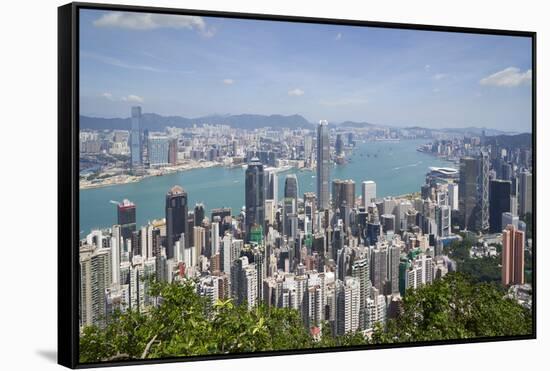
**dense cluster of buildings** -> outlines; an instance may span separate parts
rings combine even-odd
[[[80,133],[81,175],[86,176],[94,174],[93,178],[128,174],[143,175],[168,168],[172,168],[195,162],[211,162],[226,166],[245,166],[254,156],[265,166],[279,168],[299,168],[314,169],[316,156],[314,151],[315,135],[314,127],[273,129],[268,127],[246,129],[220,124],[210,124],[206,122],[195,124],[183,129],[175,122],[170,127],[170,119],[162,131],[151,131],[150,119],[146,124],[140,105],[131,108],[128,130],[104,130],[82,129]],[[399,140],[399,138],[416,138],[416,131],[401,129],[367,126],[361,127],[330,128],[332,135],[326,139],[331,144],[330,160],[339,163],[345,163],[347,154],[358,140]]]
[[[376,183],[370,179],[358,184],[351,180],[330,178],[331,163],[334,159],[327,121],[320,121],[315,137],[302,135],[303,157],[316,167],[316,192],[301,193],[296,175],[287,175],[282,195],[277,187],[279,174],[268,167],[270,153],[246,154],[245,189],[245,207],[236,214],[228,208],[206,210],[203,204],[189,205],[185,185],[167,189],[164,217],[142,226],[136,225],[136,205],[126,200],[117,205],[117,224],[108,229],[91,231],[80,243],[81,325],[103,325],[114,309],[145,311],[160,299],[149,295],[148,287],[152,279],[167,282],[193,279],[197,290],[212,305],[219,299],[231,299],[252,309],[257,304],[297,309],[305,325],[315,334],[324,326],[329,326],[334,335],[362,331],[367,337],[376,325],[400,314],[402,297],[412,288],[417,288],[445,275],[453,266],[443,252],[443,247],[460,238],[456,231],[483,233],[502,232],[502,282],[506,285],[524,283],[523,273],[526,225],[521,219],[532,211],[530,167],[521,165],[514,151],[477,144],[468,146],[460,160],[460,169],[430,168],[419,194],[397,197],[377,197]],[[142,164],[145,155],[149,159],[170,159],[170,140],[150,137],[146,151],[139,142],[141,137],[130,132],[131,164]],[[496,172],[496,164],[508,163],[510,170]],[[141,111],[136,108],[132,113],[132,128]],[[336,143],[343,146],[341,137]]]

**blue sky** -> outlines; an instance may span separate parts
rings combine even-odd
[[[513,131],[531,131],[531,42],[529,38],[313,24],[135,13],[82,10],[80,25],[80,114],[103,117],[128,117],[131,105],[141,105],[144,112],[191,117],[215,114],[300,114],[312,122],[324,119],[334,122],[349,120],[401,126],[450,127],[480,126]]]

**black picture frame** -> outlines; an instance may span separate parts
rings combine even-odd
[[[58,363],[69,368],[81,368],[196,361],[333,352],[375,349],[425,346],[536,339],[537,335],[537,327],[536,252],[537,248],[536,237],[536,138],[536,100],[537,85],[536,32],[417,24],[291,16],[213,11],[75,2],[58,7],[58,303]],[[79,363],[78,351],[79,337],[78,312],[79,298],[78,250],[79,232],[79,187],[78,183],[79,161],[79,11],[85,9],[124,11],[231,18],[305,23],[362,26],[385,28],[528,37],[532,41],[532,108],[533,164],[533,250],[532,307],[533,311],[532,334],[523,336],[475,338],[466,340],[449,340],[391,344],[369,345],[303,350],[287,350],[281,351],[210,355],[125,361],[116,361],[88,364]]]

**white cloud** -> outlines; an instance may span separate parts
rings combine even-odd
[[[424,67],[425,71],[429,71],[431,68],[432,67],[428,64],[427,63]]]
[[[438,73],[433,76],[433,78],[436,80],[441,80],[445,78],[446,76],[447,78],[447,74],[442,73]]]
[[[325,100],[320,102],[321,105],[326,106],[332,107],[345,106],[359,105],[363,105],[368,103],[368,99],[363,97],[343,97],[345,98],[341,98],[333,100]]]
[[[302,89],[298,88],[296,88],[289,91],[288,90],[288,95],[291,96],[301,96],[305,94],[305,93]]]
[[[342,33],[338,33],[335,38],[336,41],[337,39],[337,41],[342,39]]]
[[[224,79],[222,80],[223,84],[227,85],[231,85],[235,83],[235,80],[231,79]]]
[[[113,101],[114,99],[112,94],[108,92],[105,92],[101,94],[102,97],[108,100]]]
[[[489,86],[506,87],[514,87],[525,84],[531,84],[532,80],[532,71],[533,70],[529,69],[523,72],[519,68],[513,67],[509,67],[502,70],[491,75],[481,79],[480,82],[481,85]]]
[[[143,103],[144,101],[145,100],[141,97],[136,95],[131,94],[127,96],[121,98],[122,101],[133,103]]]
[[[206,37],[210,37],[214,35],[216,29],[207,27],[206,23],[202,17],[196,16],[175,15],[144,13],[120,12],[109,12],[92,22],[96,27],[119,28],[134,30],[151,30],[161,28],[186,29],[194,30]]]

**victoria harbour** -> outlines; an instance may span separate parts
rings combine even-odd
[[[164,218],[164,201],[166,193],[173,185],[181,185],[189,194],[190,205],[203,202],[207,211],[213,208],[230,207],[235,215],[244,205],[244,169],[240,168],[213,167],[204,169],[196,169],[162,176],[146,178],[139,182],[84,190],[80,190],[80,236],[89,233],[91,229],[109,227],[116,223],[116,205],[110,201],[131,200],[136,206],[136,220],[139,225],[147,224],[149,220]],[[398,142],[387,142],[383,141],[360,143],[354,150],[348,163],[344,165],[334,165],[331,169],[331,179],[351,179],[359,183],[365,179],[374,180],[379,186],[379,197],[395,196],[419,191],[420,187],[425,181],[424,177],[430,166],[453,166],[449,162],[415,150],[426,141],[420,140],[403,140]],[[284,189],[285,175],[295,173],[298,179],[299,193],[315,192],[315,171],[291,169],[280,173],[278,178],[280,195]],[[362,190],[358,186],[357,196]]]

